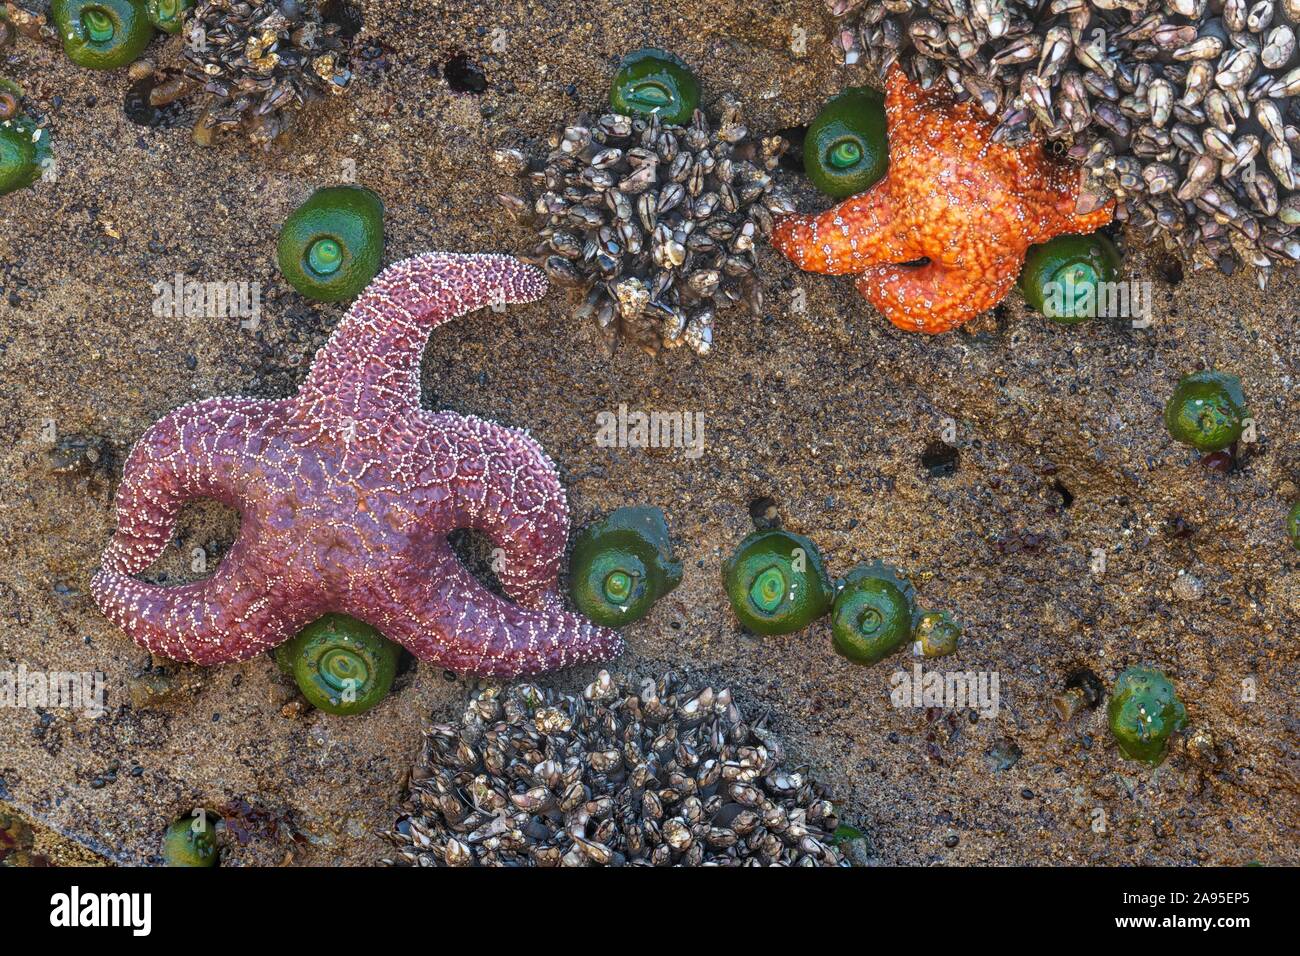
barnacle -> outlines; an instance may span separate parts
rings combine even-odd
[[[195,125],[196,138],[206,143],[216,131],[242,130],[252,142],[267,150],[290,127],[293,114],[312,101],[347,91],[352,79],[347,60],[350,43],[340,24],[323,20],[320,3],[313,0],[204,0],[194,10],[186,23],[185,75],[214,98]]]
[[[712,347],[716,311],[744,304],[757,316],[763,302],[756,274],[755,243],[770,234],[773,215],[794,211],[789,201],[775,192],[772,173],[788,144],[779,137],[752,139],[736,102],[724,96],[716,125],[697,108],[687,126],[667,125],[656,116],[606,114],[595,120],[583,114],[550,138],[551,152],[536,165],[516,149],[499,150],[495,158],[510,173],[522,173],[535,195],[530,199],[508,193],[500,197],[507,209],[536,228],[542,240],[529,255],[577,303],[573,314],[593,322],[611,349],[622,337],[651,353],[686,345],[703,355]]]
[[[694,689],[672,671],[635,689],[603,672],[577,697],[527,683],[483,689],[473,697],[458,726],[436,725],[426,731],[410,790],[387,837],[398,849],[386,864],[404,866],[774,865],[848,866],[836,838],[840,811],[804,769],[787,769],[781,744],[760,722],[747,723],[729,690]]]

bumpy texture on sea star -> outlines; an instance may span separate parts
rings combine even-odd
[[[105,614],[145,648],[168,658],[207,665],[246,659],[278,644],[326,612],[343,612],[367,622],[426,661],[461,672],[508,678],[611,657],[622,648],[618,635],[563,609],[557,587],[568,531],[567,502],[553,463],[526,433],[469,416],[420,409],[419,364],[430,329],[453,317],[489,304],[527,302],[543,296],[547,284],[542,272],[506,256],[429,253],[390,266],[363,292],[316,358],[296,397],[284,400],[216,398],[181,407],[150,427],[129,455],[117,501],[118,529],[92,582],[92,594]],[[181,507],[199,497],[219,500],[241,512],[241,529],[233,546],[210,579],[170,588],[132,578],[153,563],[171,541]],[[509,601],[486,590],[458,560],[445,537],[459,527],[481,530],[497,545],[497,575]]]
[[[1019,149],[991,142],[997,125],[971,100],[958,104],[943,83],[924,91],[895,65],[887,75],[886,106],[889,147],[889,173],[873,187],[817,216],[783,216],[774,227],[771,244],[804,270],[832,274],[859,274],[857,289],[893,323],[906,330],[933,333],[949,330],[997,304],[1016,282],[1028,247],[1064,233],[1090,233],[1111,221],[1114,203],[1082,214],[1076,211],[1080,194],[1078,171],[1048,158],[1037,139]]]

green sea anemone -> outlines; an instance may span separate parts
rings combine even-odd
[[[169,34],[176,34],[180,32],[183,26],[186,15],[195,5],[195,0],[146,0],[146,9],[149,20],[158,29]]]
[[[699,102],[700,88],[696,76],[683,61],[671,53],[656,48],[644,48],[624,56],[611,84],[610,104],[616,112],[624,114],[656,114],[664,124],[683,125],[690,121]]]
[[[139,58],[155,34],[143,0],[53,0],[51,7],[52,18],[62,40],[64,52],[73,63],[84,68],[106,70],[127,66]]]
[[[779,530],[754,532],[744,539],[735,552],[723,564],[724,587],[738,618],[745,627],[756,633],[770,635],[790,633],[801,629],[829,611],[833,595],[832,584],[817,546],[805,536]]]
[[[338,715],[360,714],[374,707],[389,693],[395,676],[400,649],[372,627],[356,619],[340,614],[329,614],[310,624],[288,641],[276,648],[273,654],[282,670],[294,677],[302,693],[312,705],[325,712]]]
[[[1236,376],[1207,369],[1184,376],[1177,384],[1165,408],[1165,421],[1170,435],[1178,442],[1189,445],[1202,452],[1213,452],[1227,448],[1240,439],[1249,415],[1240,381]]]
[[[320,188],[286,218],[277,245],[277,263],[286,280],[303,295],[314,300],[332,302],[351,299],[361,292],[380,270],[384,251],[384,207],[378,196],[367,188],[350,185]]]
[[[925,657],[939,657],[954,653],[962,632],[961,625],[952,619],[946,611],[927,611],[919,615],[912,635],[915,654]]]
[[[608,627],[618,627],[643,618],[656,601],[674,589],[682,581],[682,564],[674,556],[667,523],[662,511],[656,507],[638,506],[620,508],[582,530],[575,540],[570,568],[570,587],[575,606],[595,622]]]
[[[32,120],[22,115],[0,122],[0,196],[35,183],[52,158],[49,130],[37,126]]]
[[[1114,243],[1102,234],[1062,235],[1028,249],[1018,282],[1019,288],[1030,306],[1055,321],[1065,324],[1075,324],[1097,317],[1102,299],[1102,283],[1114,283],[1119,275],[1122,259]]]
[[[1109,727],[1121,751],[1127,758],[1153,766],[1160,764],[1166,758],[1169,738],[1176,731],[1185,728],[1187,720],[1184,705],[1179,701],[1173,685],[1163,673],[1155,669],[1136,666],[1127,669],[1120,674],[1112,691],[1108,707]]]
[[[894,570],[879,561],[871,565],[855,568],[844,578],[835,597],[832,618],[833,645],[836,652],[855,663],[874,664],[902,646],[912,634],[915,614],[914,590],[911,584]]]
[[[211,867],[217,865],[219,857],[214,824],[206,812],[198,811],[192,815],[178,819],[166,829],[162,844],[162,856],[165,865],[171,867]]]
[[[883,95],[866,87],[853,87],[828,100],[809,127],[804,140],[804,167],[806,176],[819,191],[833,198],[843,198],[863,192],[885,176],[889,163],[887,131]]]

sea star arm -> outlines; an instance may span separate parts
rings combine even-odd
[[[893,323],[906,330],[933,333],[944,332],[993,307],[1009,292],[1017,277],[1015,269],[991,268],[987,270],[959,269],[933,261],[922,266],[882,265],[867,269],[857,280],[857,290]]]
[[[1067,234],[1089,234],[1109,224],[1113,217],[1116,202],[1112,200],[1104,206],[1086,213],[1079,213],[1070,208],[1063,215],[1063,221],[1059,229],[1046,238],[1051,238],[1056,235]]]
[[[525,608],[492,594],[464,567],[444,541],[434,545],[426,563],[416,571],[386,578],[378,584],[379,593],[367,595],[364,605],[351,613],[364,614],[368,622],[412,652],[420,660],[459,672],[506,679],[614,657],[622,650],[622,641],[617,632],[596,625],[577,614],[558,609],[549,598],[542,609]]]
[[[1055,204],[1055,215],[1048,220],[1047,225],[1032,241],[1038,243],[1063,234],[1089,234],[1109,224],[1113,217],[1116,203],[1113,199],[1096,208],[1091,208],[1085,212],[1078,212],[1081,197],[1084,191],[1083,183],[1084,177],[1080,168],[1071,165],[1061,164],[1052,168],[1047,176],[1048,185],[1045,195],[1058,197]]]
[[[544,596],[555,591],[563,560],[569,525],[567,500],[554,466],[539,444],[524,432],[470,416],[442,413],[429,417],[435,434],[441,433],[450,447],[444,452],[456,461],[456,475],[453,481],[452,520],[457,527],[472,528],[486,533],[501,552],[495,571],[506,595],[528,607],[541,608]]]
[[[237,398],[216,398],[180,407],[155,423],[138,441],[127,458],[117,496],[117,530],[103,558],[103,567],[125,574],[139,573],[155,561],[171,541],[179,512],[189,501],[210,498],[237,509],[241,506],[250,453],[249,442],[254,430],[251,424],[275,412],[283,403]]]
[[[804,271],[838,275],[859,273],[874,264],[907,261],[915,257],[896,225],[887,180],[818,215],[792,215],[781,217],[774,225],[771,244]]]
[[[548,286],[542,271],[508,256],[496,254],[460,254],[434,252],[403,260],[387,267],[356,301],[318,355],[296,399],[302,414],[317,421],[334,420],[341,422],[405,412],[418,406],[420,361],[431,329],[454,317],[482,307],[534,301],[544,294]]]
[[[905,131],[911,127],[900,121],[907,117],[914,117],[926,109],[952,100],[943,86],[933,84],[928,90],[910,81],[904,69],[896,63],[887,70],[885,78],[885,106],[887,115],[888,131],[891,147],[898,141],[898,134],[901,128]]]
[[[211,665],[248,659],[288,639],[321,612],[308,600],[301,599],[281,582],[274,593],[268,587],[269,577],[249,554],[240,539],[211,578],[189,584],[169,587],[149,584],[103,566],[92,581],[92,591],[104,615],[150,652],[172,660]]]
[[[148,584],[130,577],[152,565],[172,540],[179,515],[186,503],[210,498],[243,511],[246,487],[256,469],[264,438],[253,422],[271,420],[284,410],[282,402],[219,397],[183,407],[162,418],[143,435],[127,458],[117,496],[117,530],[91,583],[91,593],[104,614],[146,648],[167,658],[210,664],[247,658],[286,638],[305,622],[287,621],[284,612],[287,602],[274,609],[267,597],[267,581],[249,559],[250,541],[242,533],[216,572],[208,579],[177,587]]]

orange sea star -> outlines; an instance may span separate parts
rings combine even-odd
[[[1017,149],[991,141],[997,125],[971,100],[958,104],[946,86],[923,90],[895,65],[886,79],[886,108],[890,165],[886,177],[864,192],[818,215],[791,215],[777,220],[771,244],[805,271],[833,274],[859,274],[857,289],[892,322],[907,331],[945,332],[997,304],[1016,282],[1028,247],[1064,233],[1090,233],[1111,221],[1114,204],[1079,213],[1079,171],[1047,156],[1038,138]]]

